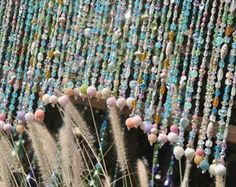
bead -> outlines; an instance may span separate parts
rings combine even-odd
[[[161,120],[160,115],[156,114],[154,118],[155,124],[159,124],[160,122],[160,118]]]
[[[135,116],[132,118],[134,127],[136,128],[142,124],[142,118],[139,116]]]
[[[73,90],[74,96],[76,98],[77,100],[77,98],[80,94],[80,88],[74,88]]]
[[[108,107],[112,107],[116,106],[116,101],[115,97],[110,97],[107,99],[107,103]]]
[[[167,88],[163,85],[161,85],[160,90],[160,94],[164,94],[166,89]]]
[[[131,118],[127,118],[125,124],[127,127],[129,131],[130,129],[135,127],[134,126],[132,118],[130,117]]]
[[[203,159],[203,157],[201,156],[199,156],[195,154],[196,156],[194,158],[194,163],[197,165],[199,165]]]
[[[5,125],[4,123],[3,129],[6,133],[10,133],[12,128],[11,124],[7,123]]]
[[[189,119],[185,118],[181,118],[180,121],[180,125],[184,128],[188,127],[190,122]]]
[[[45,114],[43,110],[41,109],[37,109],[34,115],[35,120],[39,122],[43,122],[44,120]]]
[[[49,102],[52,106],[56,106],[54,105],[57,104],[58,100],[58,97],[54,95],[52,95],[51,97],[50,95]]]
[[[44,94],[42,97],[42,101],[44,104],[45,105],[49,104],[49,97],[51,97],[47,94]]]
[[[118,100],[116,101],[116,105],[121,111],[126,105],[126,99],[122,97],[118,98]]]
[[[210,165],[209,168],[209,172],[211,176],[215,176],[215,170],[216,164],[214,163]]]
[[[225,30],[225,35],[230,36],[233,32],[233,30],[234,32],[233,27],[229,26],[227,26]]]
[[[102,94],[102,98],[106,99],[111,96],[111,90],[108,88],[103,88],[101,92]]]
[[[215,167],[215,175],[218,176],[224,176],[226,174],[226,170],[225,166],[221,164],[217,164]]]
[[[170,143],[176,143],[178,138],[178,135],[176,133],[172,132],[171,132],[169,133],[168,134],[168,139]]]
[[[2,113],[0,113],[0,121],[5,121],[6,118],[6,114]]]
[[[158,140],[162,146],[163,145],[168,141],[168,138],[166,134],[162,133],[160,135],[159,133]]]
[[[87,89],[87,94],[89,98],[91,98],[95,96],[97,92],[97,89],[93,86],[89,86]]]
[[[224,59],[226,56],[228,52],[228,48],[227,44],[224,44],[221,49],[220,54],[222,59]]]
[[[18,124],[16,127],[16,131],[21,134],[22,133],[26,130],[25,129],[24,125],[22,125]]]
[[[203,157],[204,155],[204,150],[202,148],[198,148],[195,153],[195,155]]]
[[[184,154],[185,152],[183,148],[184,147],[179,146],[176,146],[173,151],[174,155],[177,160],[180,160]]]
[[[199,165],[199,166],[202,170],[204,173],[207,169],[208,171],[209,165],[209,164],[207,160],[205,159],[201,161]]]
[[[130,97],[126,99],[127,106],[131,108],[133,107],[133,103],[135,102],[135,99],[131,97]]]
[[[84,84],[81,86],[80,87],[80,94],[85,95],[87,95],[87,90],[88,86]]]
[[[34,114],[32,112],[28,112],[25,114],[25,118],[26,122],[33,122],[34,120]]]
[[[169,40],[172,41],[174,40],[175,33],[172,31],[168,33]]]
[[[18,111],[17,114],[17,119],[21,121],[25,121],[25,112],[23,111]]]
[[[186,158],[190,161],[192,160],[195,154],[195,150],[193,148],[187,147],[189,148],[185,149],[185,153],[184,153]]]
[[[148,137],[148,141],[149,141],[151,146],[155,143],[157,142],[157,136],[154,134],[149,134]]]
[[[217,107],[219,103],[219,98],[217,97],[215,97],[212,102],[213,107]]]
[[[65,95],[70,96],[74,95],[74,90],[71,88],[66,88],[64,92]]]
[[[176,133],[177,135],[178,131],[178,127],[175,125],[171,125],[170,130],[172,132]]]
[[[61,107],[65,107],[69,102],[69,98],[68,95],[62,95],[64,96],[60,96],[58,99],[58,102]]]
[[[151,129],[151,133],[153,134],[157,134],[158,133],[158,129],[154,127]]]

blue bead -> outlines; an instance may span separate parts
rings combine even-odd
[[[204,171],[208,170],[209,166],[209,164],[207,160],[203,160],[203,162],[202,160],[199,166],[203,171]]]

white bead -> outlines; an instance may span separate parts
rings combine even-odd
[[[58,101],[58,100],[57,96],[53,95],[51,97],[50,95],[49,102],[50,103],[53,105],[55,105]]]
[[[105,99],[106,99],[111,96],[111,90],[108,88],[103,88],[101,92],[102,93],[102,97]]]
[[[195,154],[195,150],[192,148],[188,147],[185,151],[185,156],[188,160],[192,160]]]
[[[176,159],[179,160],[181,159],[185,152],[183,148],[184,147],[178,146],[176,146],[173,151]]]
[[[211,176],[215,176],[215,170],[216,164],[211,164],[209,167],[209,172]]]
[[[217,164],[215,167],[215,175],[218,176],[224,176],[226,174],[226,170],[225,166],[221,164]]]
[[[48,94],[44,94],[42,98],[42,103],[43,101],[44,105],[46,105],[50,102],[49,101],[50,96]]]
[[[125,105],[126,107],[126,99],[122,97],[118,98],[118,100],[116,101],[116,105],[121,111]]]
[[[168,42],[167,44],[166,51],[166,55],[169,56],[171,55],[173,47],[172,42]]]
[[[74,96],[77,96],[77,98],[80,94],[80,89],[78,88],[74,88],[73,91],[74,92]]]
[[[168,138],[169,142],[173,143],[177,142],[178,136],[176,133],[172,132],[171,132],[169,133],[168,134]]]
[[[29,112],[25,114],[25,119],[27,122],[31,122],[34,121],[34,114],[31,112]]]
[[[220,54],[221,54],[221,58],[224,59],[226,56],[228,52],[228,48],[227,44],[224,44],[221,49]]]
[[[134,98],[130,97],[128,99],[127,97],[126,103],[128,107],[132,107],[133,103],[135,100]]]
[[[205,144],[207,147],[212,147],[212,143],[213,144],[211,140],[207,140]]]

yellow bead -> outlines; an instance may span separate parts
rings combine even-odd
[[[145,61],[147,57],[147,53],[145,52],[141,54],[140,57],[140,61],[143,62]]]
[[[164,61],[164,68],[168,68],[170,65],[170,61],[167,57]]]
[[[174,39],[175,34],[172,30],[171,32],[169,32],[168,36],[170,41],[173,41]]]
[[[215,97],[212,102],[213,107],[217,107],[219,103],[219,98]]]
[[[160,94],[164,94],[166,89],[164,85],[161,85],[160,88]]]
[[[137,81],[139,84],[142,83],[142,78],[143,77],[139,76]]]
[[[199,165],[203,159],[203,157],[201,156],[196,155],[194,158],[194,163],[197,165]]]
[[[155,116],[154,122],[155,121],[156,124],[159,124],[160,122],[160,117],[157,113]]]
[[[64,3],[63,0],[58,0],[56,1],[60,4],[63,4]]]
[[[135,100],[133,100],[131,104],[131,107],[134,108],[136,107],[137,101]]]
[[[232,27],[231,26],[227,26],[225,30],[225,35],[230,36],[233,32],[234,31]]]
[[[50,71],[47,70],[45,74],[45,76],[48,80],[51,76],[51,75]]]
[[[51,58],[53,57],[53,51],[49,51],[47,55],[50,59]]]

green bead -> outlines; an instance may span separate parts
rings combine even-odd
[[[80,92],[85,95],[87,95],[87,90],[88,86],[84,84],[80,87]]]

